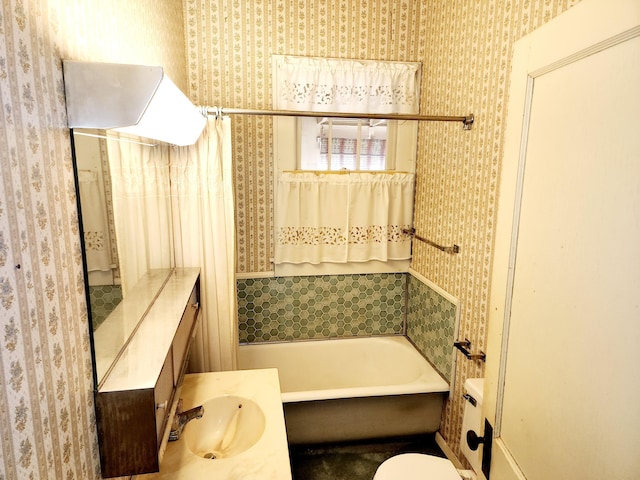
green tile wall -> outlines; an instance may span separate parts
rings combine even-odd
[[[338,275],[242,279],[237,281],[238,293],[239,337],[241,343],[248,343],[394,334],[402,334],[404,327],[406,274],[390,274]]]
[[[450,383],[452,372],[453,350],[457,306],[435,290],[412,275],[408,275],[407,331],[407,336],[411,339],[421,352]]]
[[[103,285],[101,286],[90,286],[89,289],[91,314],[93,329],[95,330],[122,300],[122,290],[120,285]]]

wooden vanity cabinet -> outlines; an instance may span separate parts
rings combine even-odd
[[[159,452],[169,422],[176,391],[182,379],[188,357],[188,349],[194,334],[199,307],[199,269],[176,269],[167,282],[119,357],[95,394],[97,427],[103,478],[118,477],[159,471]]]

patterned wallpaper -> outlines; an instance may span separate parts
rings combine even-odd
[[[486,349],[486,328],[488,315],[489,279],[494,237],[496,199],[501,165],[509,76],[513,43],[577,2],[573,0],[506,0],[460,1],[438,0],[428,2],[430,23],[423,40],[429,46],[424,61],[421,112],[457,111],[473,112],[477,118],[472,131],[461,134],[457,126],[448,124],[422,124],[419,135],[416,200],[414,226],[421,235],[446,244],[456,243],[461,246],[461,253],[454,257],[415,241],[412,268],[460,300],[461,318],[459,337],[470,339],[473,351]],[[445,410],[441,432],[457,453],[464,405],[462,398],[464,379],[483,376],[483,363],[466,359],[458,352],[455,391]]]
[[[3,0],[0,9],[0,336],[0,478],[4,480],[23,479],[83,479],[100,478],[92,393],[93,389],[86,310],[69,137],[66,122],[61,64],[62,58],[120,62],[135,62],[163,65],[172,79],[186,91],[186,68],[181,0],[112,0],[105,2],[78,0]]]
[[[462,332],[482,349],[484,343],[496,189],[499,176],[510,57],[514,41],[573,5],[578,0],[359,0],[292,2],[288,0],[183,0],[112,0],[104,3],[81,0],[4,0],[0,9],[0,166],[2,173],[0,196],[0,379],[0,468],[5,478],[91,478],[97,476],[98,463],[95,437],[86,318],[68,138],[65,126],[61,58],[163,65],[175,84],[189,93],[195,103],[247,108],[270,108],[270,57],[271,53],[423,62],[422,113],[475,113],[478,119],[472,132],[461,133],[456,125],[420,125],[416,212],[416,226],[420,234],[461,245],[462,253],[455,258],[416,243],[414,268],[461,300]],[[241,272],[269,271],[272,252],[272,184],[271,119],[259,117],[235,117],[234,140],[239,268]],[[457,394],[445,412],[442,434],[456,448],[463,405]],[[481,366],[458,362],[457,379],[482,374]],[[187,42],[186,59],[184,48],[182,2]]]
[[[469,338],[475,348],[484,349],[497,186],[499,179],[512,43],[575,4],[577,0],[321,0],[307,1],[276,0],[234,1],[185,0],[189,94],[195,103],[235,108],[271,108],[271,54],[283,54],[423,62],[421,113],[427,114],[477,115],[473,131],[464,133],[458,124],[420,124],[415,224],[419,234],[446,244],[458,243],[463,253],[453,257],[416,241],[412,268],[461,300],[461,335]],[[240,272],[263,272],[271,270],[272,244],[272,184],[271,118],[235,116],[234,121],[234,148],[238,243],[238,267]],[[460,398],[464,378],[482,375],[482,364],[463,361],[457,362],[457,392],[446,407],[441,433],[457,452],[463,404]]]
[[[416,41],[423,35],[427,22],[425,2],[389,0],[377,1],[358,0],[293,2],[289,0],[221,1],[185,0],[190,97],[197,103],[205,105],[244,108],[271,108],[271,54],[282,54],[387,60],[420,60],[425,46]],[[263,272],[271,270],[270,260],[273,256],[272,209],[273,172],[271,117],[235,116],[233,135],[235,174],[239,272]]]

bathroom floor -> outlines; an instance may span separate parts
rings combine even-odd
[[[444,457],[443,453],[436,443],[434,434],[393,439],[375,440],[337,444],[294,446],[289,447],[294,480],[371,480],[377,468],[384,460],[398,454],[412,452],[429,454]]]

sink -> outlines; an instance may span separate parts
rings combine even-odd
[[[202,404],[204,408],[203,418],[191,420],[185,427],[182,436],[189,450],[196,456],[207,459],[215,460],[233,457],[251,448],[263,435],[265,428],[265,417],[264,413],[258,404],[252,400],[241,396],[231,395],[224,395],[206,401]]]
[[[242,370],[186,374],[178,395],[183,401],[184,410],[188,410],[200,405],[204,408],[203,418],[190,420],[185,426],[178,441],[167,442],[169,426],[166,431],[160,453],[160,471],[140,478],[146,480],[191,480],[195,479],[258,480],[292,480],[278,370],[274,369],[257,370]]]

